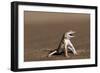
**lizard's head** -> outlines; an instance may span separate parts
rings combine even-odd
[[[66,32],[64,36],[66,38],[71,38],[76,37],[72,35],[76,32],[72,31],[68,31],[70,32]]]

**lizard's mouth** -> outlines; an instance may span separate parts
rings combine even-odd
[[[69,37],[73,38],[74,36],[74,34],[69,34]]]
[[[73,36],[73,34],[68,34],[71,36]]]

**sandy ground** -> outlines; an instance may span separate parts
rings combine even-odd
[[[25,11],[24,14],[25,19],[24,20],[25,25],[24,28],[24,49],[25,47],[24,52],[24,61],[36,61],[51,60],[55,60],[72,59],[83,59],[90,58],[90,32],[89,34],[90,30],[90,15],[88,14],[82,14],[66,13],[51,13],[47,12],[49,13],[43,12],[35,12]],[[76,49],[78,53],[78,54],[79,55],[75,56],[71,53],[69,53],[70,57],[68,58],[64,57],[63,53],[62,55],[53,55],[52,57],[48,58],[47,56],[50,51],[57,48],[63,35],[63,33],[68,31],[71,30],[76,31],[75,36],[75,38],[71,39],[72,42]]]

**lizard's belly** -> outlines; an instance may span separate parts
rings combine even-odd
[[[69,39],[65,39],[64,42],[65,45],[68,45],[70,41]]]

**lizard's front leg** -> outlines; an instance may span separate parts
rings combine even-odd
[[[65,45],[64,48],[64,55],[67,57],[69,57],[68,52],[67,44],[68,46],[68,44],[65,40],[64,45]]]
[[[73,52],[74,55],[78,55],[77,52],[74,47],[72,43],[70,42],[72,41],[69,41],[69,45],[72,46],[68,48]]]

